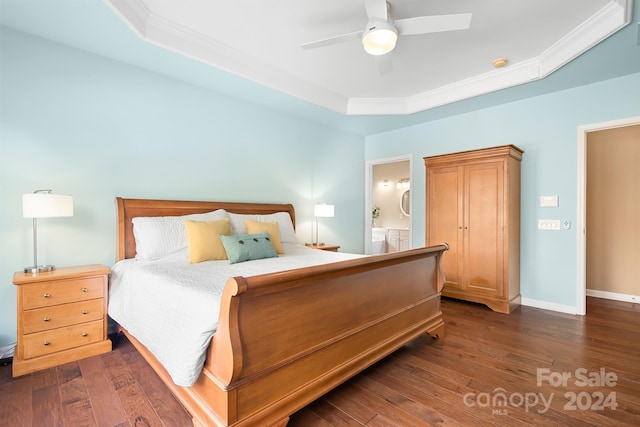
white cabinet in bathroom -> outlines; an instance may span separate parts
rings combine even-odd
[[[410,243],[409,245],[410,237],[410,229],[399,229],[389,228],[388,231],[388,252],[393,252],[406,250],[410,249]]]

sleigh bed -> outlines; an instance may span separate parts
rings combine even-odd
[[[222,287],[217,328],[206,349],[204,365],[192,386],[178,386],[158,358],[122,323],[117,329],[126,335],[191,415],[195,426],[286,426],[290,415],[423,333],[442,339],[445,330],[439,301],[444,279],[440,267],[442,255],[448,246],[443,245],[374,256],[360,256],[350,259],[266,274],[230,277]],[[136,243],[132,222],[132,218],[179,216],[223,209],[230,213],[266,215],[286,211],[295,226],[295,214],[292,204],[278,204],[177,201],[117,198],[117,261],[136,259]],[[186,309],[181,315],[188,316],[190,310]]]

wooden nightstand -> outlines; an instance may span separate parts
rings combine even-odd
[[[308,244],[310,243],[304,245],[310,248],[322,250],[329,251],[337,252],[340,247],[339,245],[333,245],[317,244],[319,245],[313,244]]]
[[[15,272],[13,283],[18,286],[17,299],[17,346],[13,361],[13,377],[18,376],[54,366],[111,351],[112,343],[107,337],[107,297],[110,269],[102,265],[80,266],[59,268],[53,271],[35,274],[20,272]]]

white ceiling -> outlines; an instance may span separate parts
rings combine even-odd
[[[390,12],[394,19],[425,15],[472,13],[471,27],[465,30],[400,37],[396,48],[390,53],[393,65],[392,73],[380,75],[374,58],[363,51],[360,40],[303,51],[301,44],[345,33],[362,30],[368,21],[363,0],[275,0],[271,1],[245,0],[104,0],[143,39],[232,73],[337,112],[350,115],[406,115],[543,78],[625,26],[631,19],[632,0],[389,0]],[[509,59],[506,67],[496,70],[491,62],[500,56]]]

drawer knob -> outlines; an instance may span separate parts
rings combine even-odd
[[[48,341],[44,341],[43,345],[45,346],[49,346],[50,344],[50,342]]]
[[[50,320],[50,318],[48,317],[44,317],[43,320],[45,322],[49,322]]]
[[[82,288],[82,292],[88,292],[88,288],[84,287]]]
[[[50,296],[50,294],[48,293],[46,293],[42,296],[45,298],[49,298]]]
[[[87,337],[88,335],[88,333],[87,332],[83,332],[82,335],[83,337]]]
[[[82,314],[86,315],[87,313],[88,315],[88,310],[82,310]]]

